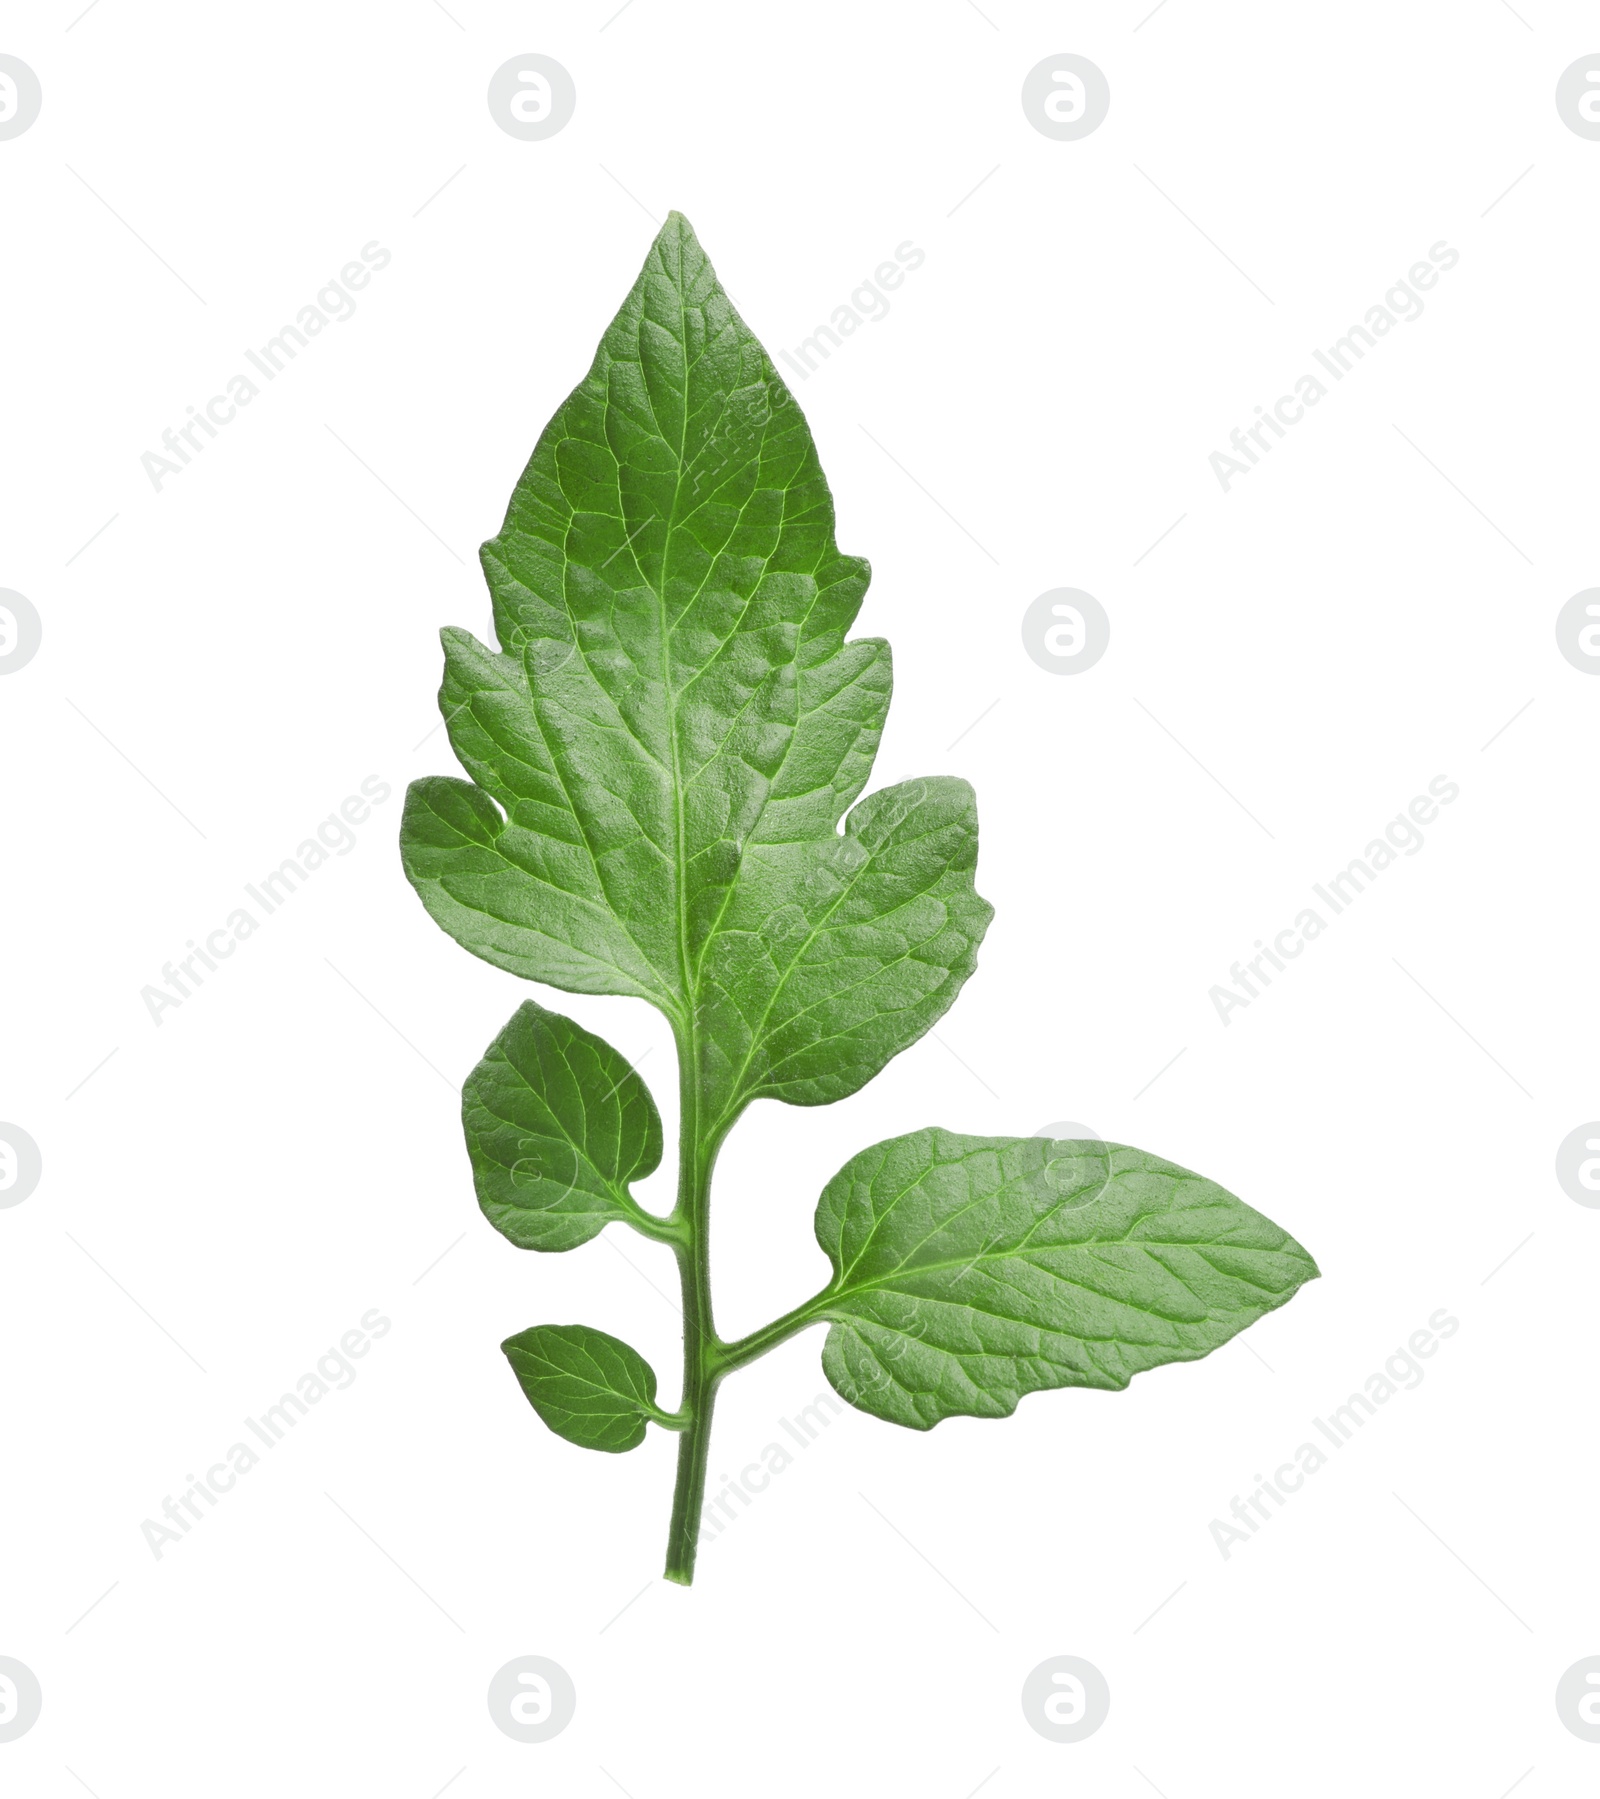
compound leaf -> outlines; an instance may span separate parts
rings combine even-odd
[[[1278,1227],[1212,1182],[1145,1152],[1116,1144],[963,1136],[930,1128],[878,1144],[850,1160],[825,1188],[817,1212],[816,1233],[836,1272],[814,1311],[833,1323],[824,1347],[823,1370],[841,1396],[864,1412],[920,1430],[951,1416],[1006,1417],[1027,1392],[1069,1385],[1121,1390],[1141,1370],[1204,1356],[1289,1298],[1319,1271],[1306,1251]]]
[[[527,1000],[498,1035],[463,1087],[463,1122],[479,1202],[490,1222],[520,1248],[565,1251],[590,1240],[612,1221],[650,1220],[629,1192],[630,1183],[651,1175],[661,1160],[662,1128],[653,1099],[639,1075],[616,1049],[569,1019]]]
[[[430,777],[411,784],[401,829],[402,863],[428,913],[466,949],[512,974],[570,991],[648,999],[671,1023],[678,1049],[682,1132],[678,1202],[669,1218],[644,1212],[631,1188],[660,1164],[663,1131],[651,1095],[624,1056],[571,1020],[525,1003],[463,1087],[463,1117],[480,1205],[496,1227],[521,1248],[565,1251],[621,1220],[674,1249],[684,1293],[684,1379],[678,1412],[657,1407],[655,1372],[630,1345],[588,1326],[535,1326],[502,1344],[526,1396],[551,1430],[579,1445],[618,1453],[637,1446],[651,1421],[682,1433],[665,1573],[688,1583],[701,1534],[713,1404],[721,1378],[818,1320],[830,1323],[823,1368],[840,1395],[863,1411],[920,1430],[951,1416],[1007,1416],[1027,1393],[1054,1386],[1122,1388],[1142,1369],[1204,1356],[1318,1275],[1310,1256],[1279,1228],[1210,1181],[1127,1146],[913,1132],[858,1154],[826,1186],[816,1231],[835,1273],[817,1297],[733,1343],[712,1328],[707,1222],[712,1164],[731,1124],[756,1097],[814,1106],[849,1096],[937,1022],[972,972],[992,911],[976,891],[977,821],[972,790],[951,776],[909,781],[864,797],[892,695],[891,652],[879,638],[850,639],[870,570],[836,546],[833,502],[806,422],[764,350],[734,309],[686,220],[671,214],[588,370],[541,435],[482,562],[493,600],[495,645],[447,629],[440,706],[464,778]]]
[[[555,1433],[582,1447],[615,1453],[630,1450],[644,1440],[648,1420],[669,1421],[655,1404],[656,1375],[647,1362],[629,1344],[589,1326],[543,1326],[532,1327],[506,1340],[501,1346],[524,1392],[544,1423]]]

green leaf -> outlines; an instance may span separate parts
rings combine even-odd
[[[629,1183],[649,1176],[660,1163],[662,1128],[653,1099],[639,1075],[616,1049],[571,1020],[527,1000],[489,1047],[463,1087],[463,1122],[480,1205],[492,1224],[520,1248],[565,1251],[592,1239],[612,1220],[659,1227],[631,1196]]]
[[[771,361],[732,306],[686,221],[672,213],[583,379],[544,430],[482,561],[493,598],[495,646],[447,629],[441,708],[464,778],[435,776],[411,784],[400,835],[405,871],[430,915],[467,950],[516,976],[576,992],[647,999],[670,1021],[679,1057],[678,1200],[666,1218],[642,1210],[630,1187],[660,1164],[662,1129],[651,1095],[623,1056],[575,1023],[529,1002],[517,1012],[463,1088],[463,1116],[480,1204],[497,1229],[527,1249],[568,1250],[620,1219],[674,1251],[683,1299],[683,1384],[677,1413],[657,1407],[655,1373],[626,1343],[586,1327],[537,1326],[502,1345],[527,1396],[550,1428],[577,1444],[614,1451],[635,1447],[651,1421],[681,1433],[665,1573],[688,1584],[702,1530],[713,1411],[721,1380],[816,1321],[830,1322],[823,1367],[840,1394],[864,1411],[922,1430],[951,1415],[1001,1416],[1044,1386],[1124,1387],[1143,1368],[1203,1356],[1317,1276],[1311,1258],[1281,1230],[1209,1181],[1125,1146],[915,1132],[857,1155],[824,1190],[816,1230],[835,1272],[821,1294],[741,1339],[725,1341],[713,1325],[709,1249],[712,1170],[730,1126],[755,1097],[813,1106],[849,1096],[941,1018],[972,971],[992,910],[974,889],[978,824],[971,789],[951,776],[909,781],[865,796],[893,687],[888,645],[851,637],[870,571],[835,544],[833,502],[807,425]]]
[[[1148,1367],[1202,1357],[1287,1300],[1319,1271],[1306,1251],[1276,1225],[1209,1180],[1134,1148],[1112,1144],[963,1136],[930,1128],[878,1144],[850,1160],[825,1188],[817,1211],[817,1235],[836,1272],[812,1312],[834,1323],[824,1346],[823,1369],[840,1396],[866,1413],[920,1430],[951,1416],[1006,1417],[1026,1393],[1065,1385],[1120,1389]]]
[[[977,822],[973,792],[963,780],[935,776],[872,794],[848,814],[843,837],[753,852],[708,953],[700,1005],[707,1026],[702,1049],[703,1078],[714,1105],[735,1112],[753,1097],[773,1097],[799,1104],[823,1104],[846,1097],[942,1016],[975,965],[977,947],[993,911],[971,887],[977,852]]]
[[[543,1326],[532,1327],[506,1340],[501,1346],[526,1396],[547,1427],[578,1446],[615,1453],[630,1450],[643,1441],[648,1421],[672,1422],[654,1403],[657,1383],[654,1371],[632,1346],[589,1326]]]
[[[890,697],[890,651],[877,639],[846,640],[868,584],[868,564],[836,548],[832,499],[806,422],[762,347],[735,311],[686,221],[673,213],[583,379],[543,433],[482,562],[493,594],[498,651],[448,630],[441,705],[468,781],[433,777],[411,786],[401,833],[405,869],[433,917],[470,951],[521,976],[573,991],[641,996],[658,1005],[690,1047],[707,1134],[718,1135],[756,1095],[817,1104],[852,1093],[942,1016],[971,970],[992,910],[973,890],[977,823],[970,789],[944,777],[877,793],[840,821],[867,783]]]

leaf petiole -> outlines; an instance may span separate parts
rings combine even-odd
[[[765,1326],[739,1339],[720,1345],[720,1359],[724,1372],[731,1372],[748,1364],[811,1325],[825,1320],[827,1303],[834,1288],[831,1282],[817,1294]]]

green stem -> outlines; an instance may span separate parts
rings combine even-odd
[[[709,1255],[709,1209],[712,1168],[727,1124],[706,1125],[701,1118],[695,1025],[692,1020],[678,1038],[680,1081],[679,1172],[677,1205],[668,1219],[658,1221],[657,1240],[671,1242],[678,1259],[682,1296],[684,1360],[682,1390],[678,1412],[656,1420],[680,1431],[678,1462],[664,1576],[686,1586],[692,1582],[703,1513],[715,1396],[722,1378],[819,1319],[833,1286],[759,1330],[730,1344],[717,1337],[713,1321]]]
[[[721,1344],[714,1331],[709,1266],[709,1194],[717,1142],[703,1140],[698,1091],[699,1072],[693,1024],[679,1041],[680,1083],[679,1169],[678,1203],[671,1219],[681,1232],[674,1244],[678,1258],[682,1295],[684,1362],[680,1412],[688,1420],[680,1435],[678,1464],[664,1577],[691,1585],[702,1516],[716,1388],[724,1371]]]
[[[821,1318],[833,1287],[832,1283],[815,1296],[762,1328],[744,1337],[721,1346],[723,1372],[730,1372],[754,1360]]]

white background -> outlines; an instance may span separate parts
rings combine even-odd
[[[1594,212],[1600,151],[1557,118],[1555,80],[1600,31],[1578,0],[1166,2],[786,5],[402,0],[262,6],[11,0],[0,45],[39,73],[43,114],[0,150],[5,363],[0,580],[39,608],[43,650],[0,685],[7,912],[0,1112],[42,1145],[44,1180],[0,1221],[0,1342],[6,1450],[0,1648],[39,1674],[45,1713],[0,1759],[17,1795],[574,1794],[1232,1795],[1255,1790],[1590,1794],[1600,1752],[1561,1727],[1556,1679],[1599,1645],[1593,1366],[1600,1221],[1556,1184],[1556,1144],[1598,1112],[1592,1031],[1596,684],[1557,654],[1555,612],[1595,571]],[[703,1555],[692,1590],[660,1582],[675,1442],[593,1456],[545,1432],[505,1371],[499,1339],[534,1322],[584,1320],[637,1342],[676,1390],[671,1258],[619,1230],[564,1258],[517,1253],[475,1209],[453,1091],[524,991],[434,928],[403,880],[394,843],[405,782],[453,768],[433,711],[440,624],[487,628],[474,554],[673,206],[688,214],[747,320],[775,353],[802,340],[906,239],[927,253],[891,305],[797,389],[837,496],[840,544],[875,567],[859,630],[893,640],[898,688],[876,780],[961,772],[981,798],[980,888],[998,907],[976,975],[947,1019],[854,1099],[818,1112],[757,1104],[722,1157],[715,1203],[718,1324],[731,1337],[806,1296],[826,1273],[809,1227],[818,1188],[856,1148],[922,1124],[1021,1134],[1069,1118],[1207,1173],[1287,1227],[1325,1277],[1212,1358],[1142,1376],[1126,1394],[1041,1393],[1004,1424],[955,1420],[922,1437],[847,1411]],[[157,1562],[139,1528],[373,1306],[394,1326],[338,1391]],[[1441,774],[1461,798],[1252,1006],[1221,1024],[1207,991]],[[1460,1331],[1270,1523],[1224,1561],[1208,1528],[1441,1306]],[[139,995],[372,774],[394,790],[338,856],[157,1027]],[[139,461],[373,239],[393,262],[183,473],[154,490]],[[1207,462],[1441,239],[1460,265],[1228,494]],[[814,1331],[724,1387],[711,1470],[736,1472],[823,1388]],[[1109,655],[1074,679],[1036,668],[1018,634],[1029,601],[1062,584],[1093,592],[1113,621]],[[575,1722],[543,1746],[509,1741],[484,1705],[493,1671],[523,1653],[560,1661],[578,1685]],[[524,50],[557,57],[578,85],[573,123],[545,143],[505,135],[484,103],[490,73]],[[1110,1720],[1083,1744],[1045,1742],[1018,1703],[1027,1671],[1058,1653],[1090,1659],[1111,1683]],[[1023,76],[1058,50],[1092,57],[1111,82],[1110,118],[1082,142],[1052,142],[1022,115]],[[672,1123],[671,1042],[643,1004],[542,993],[637,1060]]]

